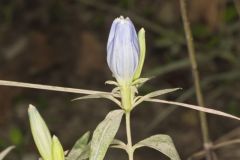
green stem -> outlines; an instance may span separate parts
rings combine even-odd
[[[125,110],[126,127],[127,141],[127,152],[129,159],[129,160],[133,160],[133,155],[134,149],[133,149],[131,133],[130,117],[130,113],[132,109],[133,105],[133,101],[134,93],[132,92],[131,85],[128,83],[123,83],[120,87],[122,108]]]
[[[132,140],[131,133],[130,118],[130,112],[127,112],[125,113],[126,117],[126,126],[127,140],[127,146],[128,150],[127,151],[129,159],[129,160],[133,160],[133,151]]]
[[[132,108],[132,104],[133,98],[132,99],[133,94],[132,96],[131,86],[129,84],[125,84],[120,87],[121,94],[122,106],[123,108],[126,112],[130,112]]]

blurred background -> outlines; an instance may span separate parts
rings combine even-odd
[[[142,27],[146,29],[147,54],[143,73],[143,77],[155,77],[140,89],[140,93],[144,94],[159,89],[180,87],[184,89],[160,98],[193,104],[197,104],[194,92],[193,82],[179,8],[179,0],[103,0],[99,1],[95,0],[0,0],[0,79],[87,89],[110,91],[112,86],[105,86],[104,81],[113,79],[106,63],[106,45],[109,31],[113,19],[121,15],[130,17],[138,30]],[[202,87],[206,105],[228,113],[240,116],[240,62],[240,0],[188,0],[188,9],[196,50]],[[76,140],[86,131],[92,131],[111,109],[116,109],[115,104],[106,100],[89,100],[70,102],[79,95],[73,94],[0,86],[0,151],[11,144],[17,146],[6,159],[37,160],[38,154],[31,135],[27,113],[28,104],[36,105],[49,126],[51,132],[57,135],[63,144],[65,149],[70,149]],[[202,139],[198,113],[189,109],[161,104],[144,103],[132,113],[132,123],[133,141],[135,142],[154,134],[167,134],[172,137],[182,159],[186,159],[202,149]],[[213,142],[221,142],[239,137],[240,133],[239,122],[235,120],[208,114],[208,120],[210,136]],[[219,160],[240,160],[240,145],[232,145],[216,150],[216,154]],[[135,155],[136,160],[168,159],[158,152],[150,149],[145,148],[137,151]],[[126,155],[121,151],[110,149],[106,158],[118,160],[127,159]],[[117,137],[125,141],[125,130],[123,122]]]

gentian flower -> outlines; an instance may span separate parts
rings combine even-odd
[[[138,38],[135,28],[132,22],[129,18],[125,18],[121,16],[120,17],[115,19],[112,24],[108,40],[107,47],[107,62],[110,69],[112,71],[113,75],[120,84],[123,83],[131,83],[139,63],[140,52]]]

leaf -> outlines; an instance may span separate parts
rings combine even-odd
[[[162,153],[168,157],[172,160],[180,160],[180,158],[176,149],[170,136],[161,134],[158,134],[145,139],[141,141],[136,144],[135,143],[134,149],[142,147],[149,147],[157,150]]]
[[[57,86],[45,85],[40,84],[26,83],[21,82],[11,81],[0,80],[0,85],[5,86],[21,87],[26,88],[30,88],[44,90],[56,91],[63,92],[74,93],[85,94],[89,95],[87,94],[95,94],[104,93],[108,93],[108,92],[92,90],[80,89],[64,87]]]
[[[86,132],[85,134],[78,139],[69,153],[67,157],[67,160],[80,160],[79,158],[86,149],[87,146],[88,148],[88,143],[90,135],[90,132]]]
[[[114,95],[119,95],[120,91],[120,87],[116,87],[112,89],[111,93]]]
[[[170,101],[157,99],[149,99],[144,101],[155,102],[160,103],[171,104],[183,107],[192,109],[204,112],[213,114],[222,116],[238,120],[240,120],[240,118],[227,113],[226,113],[216,110],[205,107],[203,107],[195,105],[183,103]]]
[[[105,84],[113,85],[118,86],[118,83],[117,82],[112,80],[107,80],[109,81],[105,81]]]
[[[121,104],[118,99],[114,98],[112,95],[112,93],[98,93],[100,94],[95,94],[83,96],[78,98],[73,99],[72,101],[80,100],[87,99],[91,99],[104,98],[108,99],[114,102],[119,106],[121,106]]]
[[[90,153],[90,145],[87,145],[84,149],[80,156],[76,159],[78,160],[84,160],[89,159]]]
[[[141,86],[143,84],[150,80],[152,78],[141,78],[134,80],[132,84],[133,85]]]
[[[77,150],[76,149],[74,153],[75,157],[74,156],[70,157],[66,157],[66,160],[85,160],[89,158],[90,152],[90,145],[89,144],[87,145],[81,150]],[[78,151],[79,151],[81,152],[79,153]]]
[[[115,111],[111,111],[102,122],[98,125],[93,134],[93,135],[90,148],[90,156],[89,160],[103,160],[104,157],[109,146],[113,140],[119,128],[124,111],[122,110],[113,110]]]
[[[55,160],[63,160],[65,159],[64,152],[63,148],[58,138],[54,135],[52,139],[52,159]]]
[[[112,149],[113,148],[117,148],[120,149],[127,150],[127,147],[125,143],[120,140],[116,139],[114,139],[111,144]]]
[[[90,135],[90,132],[89,131],[87,132],[77,140],[73,147],[73,149],[78,149],[86,146],[88,143]]]
[[[41,156],[44,160],[47,160],[52,158],[52,140],[50,132],[44,120],[36,108],[36,107],[30,104],[28,110],[28,112],[32,134],[34,141]]]
[[[135,107],[142,102],[147,100],[148,99],[159,96],[165,94],[176,91],[177,90],[182,89],[180,88],[174,88],[172,89],[167,89],[159,90],[146,94],[148,95],[143,96],[138,100],[136,102],[133,107]]]
[[[14,146],[10,146],[4,150],[0,152],[0,160],[3,160],[5,158],[3,157],[7,157],[6,156],[11,150],[15,148]]]

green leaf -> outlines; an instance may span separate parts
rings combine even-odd
[[[141,98],[137,97],[138,98],[140,99],[138,99],[134,105],[134,107],[141,103],[142,102],[147,100],[148,99],[159,96],[165,94],[173,92],[182,88],[175,88],[171,89],[168,89],[158,90],[147,94],[147,95],[140,97]]]
[[[115,111],[111,111],[102,122],[98,125],[93,134],[90,150],[90,156],[89,160],[103,160],[109,146],[113,140],[119,128],[124,111],[122,110],[113,110]]]
[[[30,104],[28,109],[28,113],[29,117],[31,130],[32,132],[33,138],[42,158],[45,160],[52,160],[52,140],[49,129],[48,128],[45,122],[42,117],[34,106]]]
[[[90,135],[90,132],[86,132],[85,134],[78,139],[71,150],[66,158],[68,160],[80,160],[80,158],[85,150],[86,150],[87,147],[89,147],[88,144],[89,139]]]
[[[0,152],[0,160],[3,160],[10,151],[15,148],[14,146],[10,146],[4,150]]]
[[[83,152],[81,154],[78,158],[77,160],[84,160],[89,159],[90,153],[90,145],[87,145],[86,148],[84,148]]]
[[[120,141],[122,140],[114,139],[111,144],[112,149],[113,148],[117,148],[120,149],[127,150],[127,146],[124,142]]]
[[[105,81],[105,84],[111,85],[118,86],[118,83],[116,81],[108,80],[109,81]]]
[[[118,95],[120,97],[119,95],[120,91],[120,87],[116,87],[112,89],[111,94],[114,95]]]
[[[112,93],[98,93],[100,94],[95,94],[84,96],[77,98],[73,99],[72,101],[80,100],[87,99],[91,99],[104,98],[108,99],[114,102],[119,106],[121,106],[121,105],[120,101],[112,96]]]
[[[180,158],[174,145],[172,140],[170,136],[161,134],[157,134],[159,135],[150,136],[152,137],[146,138],[146,139],[139,142],[134,146],[134,150],[135,149],[142,147],[149,147],[154,149],[157,150],[162,153],[168,157],[172,160],[180,160]]]
[[[152,78],[141,78],[134,80],[132,84],[132,85],[136,85],[138,87],[150,80]]]
[[[89,142],[90,132],[89,131],[87,132],[77,140],[73,147],[73,149],[77,149],[85,147],[88,143]]]
[[[193,109],[199,111],[213,114],[218,115],[225,117],[231,118],[233,119],[240,120],[240,117],[235,116],[224,112],[212,109],[210,109],[214,107],[203,107],[195,105],[183,103],[171,101],[156,99],[148,99],[144,101],[153,102],[168,104],[171,104],[187,108]]]
[[[63,148],[58,138],[54,135],[52,139],[52,159],[55,160],[63,160],[65,159],[64,152]]]

